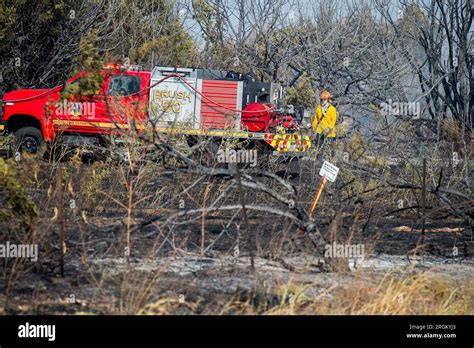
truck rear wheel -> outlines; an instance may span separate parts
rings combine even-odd
[[[33,154],[42,154],[44,146],[42,134],[40,130],[34,127],[23,127],[14,132],[15,137],[17,140],[17,151],[22,152]]]

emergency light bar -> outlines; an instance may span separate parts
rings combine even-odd
[[[140,65],[121,65],[113,63],[109,63],[111,64],[106,64],[104,67],[104,69],[109,70],[117,70],[136,71],[142,71],[142,66]]]

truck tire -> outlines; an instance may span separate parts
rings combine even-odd
[[[32,154],[36,154],[41,155],[44,150],[44,145],[42,133],[40,130],[34,127],[23,127],[14,132],[15,137],[17,141],[16,147],[18,152],[24,152]]]

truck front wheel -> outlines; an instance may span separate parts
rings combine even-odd
[[[24,152],[32,154],[37,154],[41,153],[44,146],[43,142],[43,138],[42,134],[40,130],[34,127],[23,127],[14,132],[15,137],[17,140],[17,148],[19,152]]]

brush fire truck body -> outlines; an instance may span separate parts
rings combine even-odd
[[[18,138],[20,149],[35,153],[43,142],[50,143],[59,138],[66,143],[71,142],[99,143],[102,136],[132,129],[138,131],[151,127],[162,133],[264,140],[278,151],[305,151],[310,147],[309,137],[299,135],[292,107],[281,108],[282,89],[278,84],[257,82],[251,76],[213,70],[157,67],[150,72],[133,67],[123,68],[109,67],[103,72],[104,80],[98,92],[92,96],[61,99],[61,92],[66,84],[77,84],[86,73],[81,73],[68,80],[65,85],[43,90],[35,89],[18,90],[4,94],[2,102],[3,111],[0,115],[0,133],[5,134],[12,133]]]

